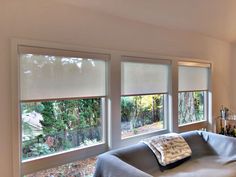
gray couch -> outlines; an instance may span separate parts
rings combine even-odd
[[[94,177],[149,177],[153,176],[164,177],[212,177],[236,177],[236,138],[230,137],[225,136],[207,132],[199,131],[192,131],[181,134],[189,145],[192,151],[192,155],[190,158],[184,159],[173,164],[164,167],[159,164],[155,156],[148,146],[141,142],[137,144],[131,146],[116,150],[105,153],[99,156],[96,164],[96,168],[95,172]]]

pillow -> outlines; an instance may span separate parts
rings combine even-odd
[[[181,135],[174,133],[170,133],[168,134],[162,135],[149,138],[142,141],[144,143],[151,149],[157,158],[159,163],[163,166],[165,166],[173,163],[191,156],[192,152],[189,146]]]

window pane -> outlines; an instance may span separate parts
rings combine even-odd
[[[165,94],[156,94],[155,95],[151,95],[129,96],[125,96],[121,97],[121,130],[122,138],[125,138],[140,134],[159,130],[164,129],[165,116],[164,118],[165,113],[164,102]]]
[[[181,125],[196,122],[205,120],[204,105],[205,104],[204,101],[204,91],[197,91],[193,92],[179,92],[178,97],[178,119],[179,125]]]
[[[80,147],[97,144],[97,143],[102,142],[102,107],[103,98],[93,98],[89,99],[69,100],[61,100],[38,102],[22,102],[21,105],[22,134],[22,160],[29,159],[54,153],[71,149],[71,148]]]

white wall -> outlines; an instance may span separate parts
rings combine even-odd
[[[171,56],[200,58],[201,59],[208,59],[214,62],[213,89],[213,101],[214,115],[218,115],[218,109],[221,104],[227,105],[231,105],[230,98],[231,83],[230,76],[230,44],[222,41],[192,33],[188,33],[174,30],[168,30],[152,26],[105,15],[76,7],[74,7],[59,3],[53,0],[40,0],[36,1],[28,0],[1,0],[0,13],[0,93],[0,138],[1,142],[0,149],[0,168],[1,176],[8,177],[12,177],[11,150],[11,108],[10,99],[11,95],[10,88],[10,38],[15,37],[26,39],[42,40],[54,42],[77,44],[87,47],[87,46],[110,49],[121,50],[137,51],[155,53]]]

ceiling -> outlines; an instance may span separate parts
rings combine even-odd
[[[236,41],[236,0],[57,0],[67,3],[101,12],[110,15],[117,16],[123,18],[140,22],[154,25],[171,29],[183,30],[187,31],[200,33],[205,35],[224,40],[231,42]]]

